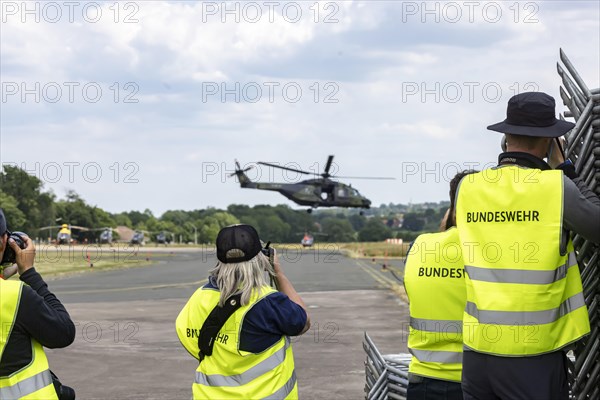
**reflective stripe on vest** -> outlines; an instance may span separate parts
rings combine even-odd
[[[478,310],[476,304],[472,302],[467,302],[465,312],[475,318],[481,323],[486,324],[507,325],[524,326],[550,324],[556,321],[577,309],[585,306],[585,301],[581,292],[562,302],[559,307],[550,310],[530,311],[500,311]]]
[[[567,261],[554,270],[538,270],[516,269],[491,269],[472,266],[465,266],[465,269],[469,276],[469,279],[472,280],[501,283],[543,284],[550,284],[565,278],[568,270],[570,266],[577,267],[577,260],[574,252],[570,252]]]
[[[463,344],[462,333],[462,320],[466,299],[466,292],[464,276],[464,265],[457,230],[452,228],[444,232],[420,235],[413,244],[406,260],[404,281],[409,300],[410,320],[408,343],[409,352],[413,355],[409,368],[410,374],[457,382],[461,381]]]
[[[206,375],[201,372],[196,371],[196,378],[195,383],[210,386],[239,386],[250,382],[260,376],[269,372],[284,362],[287,350],[290,346],[290,342],[286,337],[285,346],[283,347],[263,361],[241,374],[228,376],[224,375]]]
[[[264,398],[263,400],[283,400],[290,395],[293,391],[296,385],[297,380],[295,370],[292,375],[285,385],[281,387],[278,391],[269,396]]]
[[[0,388],[0,399],[19,399],[38,391],[53,383],[52,377],[49,370],[46,370],[35,375],[25,379],[10,386]]]
[[[26,398],[30,400],[58,400],[45,353],[41,344],[31,338],[31,351],[32,359],[26,366],[8,376],[0,377],[0,399],[7,400]],[[11,334],[16,319],[23,283],[18,281],[5,281],[0,279],[0,328],[0,358],[1,360]]]
[[[409,349],[409,352],[414,356],[421,361],[429,362],[446,363],[462,363],[462,352],[438,351],[427,351],[423,350]]]
[[[429,332],[448,333],[462,333],[462,320],[440,320],[426,319],[410,317],[410,327],[417,330]]]
[[[479,352],[503,356],[524,356],[544,354],[560,349],[588,334],[590,327],[576,255],[570,240],[567,246],[567,254],[561,254],[560,245],[563,232],[563,173],[559,170],[544,171],[514,166],[505,166],[469,175],[459,185],[456,204],[456,221],[466,266],[467,303],[463,318],[463,332],[465,347]]]

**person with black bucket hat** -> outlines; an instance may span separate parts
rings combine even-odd
[[[560,138],[573,128],[574,124],[555,118],[555,100],[545,93],[529,92],[513,96],[508,103],[506,119],[487,128],[505,134],[499,166],[462,178],[456,200],[456,221],[465,264],[467,295],[467,302],[463,316],[463,338],[464,344],[462,384],[464,399],[569,399],[566,353],[574,343],[591,332],[577,260],[570,237],[572,231],[595,243],[600,243],[600,199],[578,178],[573,164],[565,159]]]
[[[181,311],[176,321],[176,332],[182,344],[191,355],[200,361],[192,387],[193,399],[257,399],[261,398],[298,399],[298,392],[293,353],[289,336],[303,335],[310,327],[310,321],[305,304],[281,269],[277,256],[269,257],[270,253],[263,248],[257,232],[252,226],[242,224],[225,227],[219,232],[216,242],[218,264],[210,271],[209,282],[194,293]],[[278,291],[267,284],[266,274],[274,278]]]
[[[75,399],[75,393],[72,388],[62,385],[56,376],[50,370],[44,348],[63,348],[69,346],[75,339],[75,327],[67,311],[54,294],[50,292],[47,285],[33,266],[35,258],[35,247],[31,239],[23,233],[12,233],[8,231],[5,215],[0,208],[0,256],[4,262],[8,257],[9,263],[16,262],[16,267],[12,265],[3,268],[0,280],[0,399],[9,400],[25,398],[35,400],[68,400]],[[18,272],[20,280],[7,280],[13,275]],[[5,256],[12,251],[11,257]]]

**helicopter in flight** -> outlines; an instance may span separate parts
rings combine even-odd
[[[294,183],[252,182],[245,173],[254,166],[242,169],[239,162],[235,159],[236,170],[229,176],[237,176],[242,188],[248,188],[275,191],[280,193],[298,205],[311,207],[306,212],[311,213],[313,208],[324,207],[336,207],[369,209],[372,202],[350,185],[331,179],[331,178],[354,179],[375,179],[392,180],[396,178],[388,177],[344,177],[331,175],[330,171],[334,156],[330,155],[325,166],[324,172],[320,174],[321,178],[309,179]],[[315,173],[264,162],[258,162],[258,164],[307,175],[311,175]]]

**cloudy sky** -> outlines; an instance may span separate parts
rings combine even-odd
[[[45,187],[61,198],[71,188],[91,203],[112,212],[150,208],[157,216],[166,210],[224,207],[231,203],[294,205],[276,193],[242,189],[227,175],[233,171],[235,158],[247,167],[260,160],[320,172],[329,154],[335,154],[334,172],[340,175],[393,176],[397,181],[353,181],[353,185],[376,204],[445,200],[449,180],[459,168],[488,166],[496,160],[501,136],[484,128],[504,118],[507,99],[520,91],[543,90],[558,99],[560,80],[555,67],[562,47],[589,86],[600,87],[600,4],[596,1],[481,2],[317,1],[214,2],[146,1],[42,2],[1,1],[0,50],[1,106],[0,115],[0,162],[22,166],[45,182]],[[249,171],[252,180],[297,182],[303,177],[262,168]],[[565,111],[561,101],[557,100],[557,112]]]

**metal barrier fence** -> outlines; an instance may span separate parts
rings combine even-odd
[[[411,359],[411,355],[406,353],[389,355],[381,355],[379,351],[366,332],[363,343],[363,347],[367,355],[365,363],[365,370],[366,382],[365,391],[367,400],[384,400],[388,399],[399,400],[405,400],[408,383],[408,367]]]
[[[557,63],[558,73],[562,80],[560,94],[564,105],[570,109],[559,118],[570,117],[575,118],[576,126],[566,135],[567,141],[565,155],[574,163],[577,172],[591,190],[600,196],[600,88],[590,90],[561,48],[560,59],[564,67]],[[571,400],[600,400],[600,246],[586,240],[578,235],[574,235],[573,242],[580,269],[585,300],[589,313],[591,333],[576,344],[573,354],[568,360]],[[363,347],[367,355],[365,366],[366,382],[365,391],[367,400],[405,399],[408,382],[408,366],[410,362],[410,354],[381,355],[366,332]]]
[[[560,95],[564,104],[570,110],[563,113],[565,117],[573,117],[576,121],[576,125],[567,136],[566,156],[575,164],[577,172],[591,190],[600,195],[600,88],[590,90],[561,48],[560,60],[564,66],[557,62],[557,69],[563,84],[560,88]],[[600,247],[584,239],[576,234],[573,239],[581,274],[586,304],[588,308],[591,327],[591,334],[576,344],[574,352],[575,362],[569,362],[571,393],[572,399],[580,400],[589,399],[600,399],[600,255]],[[600,228],[600,221],[596,222]]]

